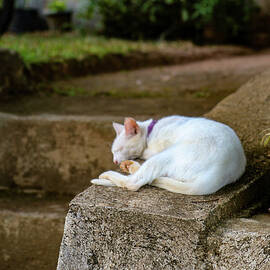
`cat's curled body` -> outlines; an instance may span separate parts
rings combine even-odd
[[[149,184],[178,193],[194,195],[202,195],[214,193],[225,185],[235,182],[243,174],[246,164],[246,158],[240,140],[232,129],[226,125],[215,121],[204,118],[199,118],[176,116],[170,116],[161,119],[155,124],[149,135],[149,127],[152,123],[152,119],[142,122],[137,122],[132,118],[126,118],[124,126],[113,122],[113,125],[117,135],[112,146],[112,151],[115,163],[119,163],[129,159],[141,158],[146,160],[141,166],[136,162],[130,162],[131,166],[129,169],[131,175],[124,175],[117,172],[111,171],[106,172],[100,175],[98,179],[91,180],[94,184],[110,186],[116,185],[135,191],[145,184]]]

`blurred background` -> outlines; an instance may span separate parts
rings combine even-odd
[[[135,0],[59,0],[15,0],[13,19],[9,31],[17,34],[27,32],[53,30],[64,31],[73,30],[78,31],[82,34],[100,34],[110,37],[116,37],[135,40],[172,40],[187,39],[199,44],[211,43],[220,44],[228,43],[241,44],[257,47],[267,46],[269,42],[269,30],[270,2],[266,0],[197,0],[193,1],[181,0]],[[1,0],[0,7],[4,4]]]

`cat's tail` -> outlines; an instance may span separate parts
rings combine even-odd
[[[193,184],[195,183],[185,182],[181,182],[171,178],[167,177],[158,177],[150,184],[153,186],[158,187],[176,193],[178,193],[190,195],[204,195],[197,189],[197,185]]]

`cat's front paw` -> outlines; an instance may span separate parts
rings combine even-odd
[[[127,160],[122,162],[121,161],[120,168],[123,172],[133,174],[140,168],[140,164],[137,162],[131,160]]]
[[[116,185],[109,180],[105,179],[92,179],[91,182],[92,184],[105,186],[109,186],[111,187]]]
[[[112,182],[117,186],[121,187],[125,187],[125,184],[127,180],[127,176],[122,175],[117,172],[113,171],[109,171],[102,173],[99,177],[99,179],[106,179]]]
[[[116,172],[113,171],[105,171],[107,172],[103,172],[103,173],[99,175],[99,179],[104,179],[111,180],[111,176]]]
[[[126,172],[124,173],[128,173],[130,172],[129,170],[130,166],[134,163],[132,162],[134,161],[128,160],[121,162],[120,167],[121,171]]]

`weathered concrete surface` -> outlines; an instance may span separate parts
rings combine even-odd
[[[222,102],[206,116],[226,123],[233,127],[239,135],[242,141],[249,158],[247,171],[239,182],[223,189],[217,193],[209,196],[187,196],[179,194],[175,194],[151,187],[145,187],[136,193],[117,188],[109,188],[92,186],[78,196],[71,202],[65,225],[65,229],[60,251],[58,266],[58,270],[67,269],[209,269],[210,265],[207,259],[207,235],[224,219],[232,215],[248,204],[269,193],[270,188],[269,177],[270,164],[268,156],[269,152],[260,146],[260,132],[270,126],[270,70],[245,85],[236,93],[226,99]]]
[[[239,136],[244,146],[245,151],[249,158],[248,161],[250,165],[267,168],[270,161],[270,157],[269,148],[263,148],[261,144],[261,140],[265,130],[270,127],[270,70],[267,70],[266,72],[252,79],[241,87],[237,92],[227,97],[215,107],[215,108],[205,115],[207,117],[227,124],[235,130]]]
[[[55,269],[56,267],[59,248],[63,231],[65,216],[68,207],[68,203],[56,199],[50,200],[26,198],[19,198],[13,195],[11,198],[0,198],[0,269],[3,270],[11,269],[30,270],[36,269],[43,270]]]
[[[208,212],[213,207],[211,203],[197,203],[191,201],[204,199],[178,195],[154,188],[144,188],[140,192],[135,193],[115,188],[106,188],[93,186],[76,197],[70,205],[70,209],[66,219],[65,228],[58,265],[58,270],[67,269],[172,269],[182,266],[192,269],[197,265],[196,250],[200,244],[200,232],[206,228],[204,222]]]
[[[208,256],[208,260],[211,265],[213,270],[225,270],[229,269],[240,270],[244,269],[255,270],[268,270],[270,266],[270,214],[265,214],[263,215],[256,216],[251,219],[239,218],[230,220],[220,227],[217,231],[207,238],[207,242],[209,247]]]
[[[76,194],[89,185],[89,180],[105,170],[112,168],[112,163],[110,151],[110,143],[114,136],[111,126],[112,119],[100,117],[76,117],[52,116],[18,117],[12,115],[0,113],[0,129],[1,137],[6,139],[0,141],[0,186],[13,187],[42,189],[48,191],[62,193]]]

